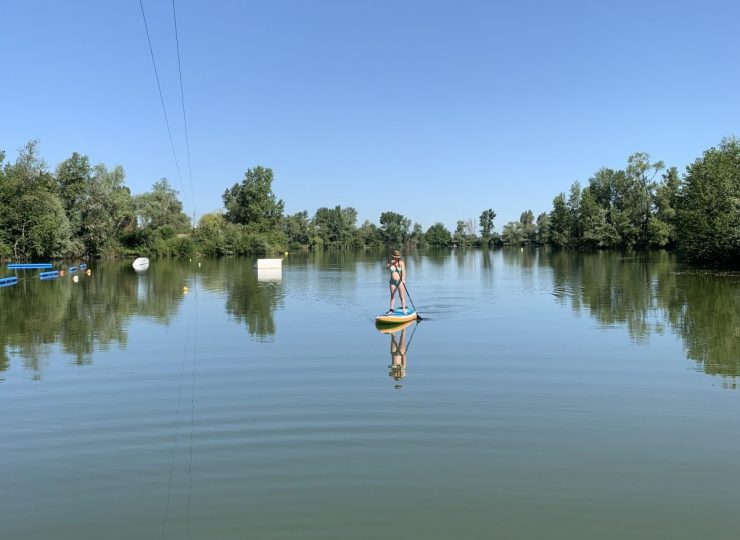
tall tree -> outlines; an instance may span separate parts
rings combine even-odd
[[[356,231],[357,244],[361,247],[381,247],[383,243],[380,232],[377,226],[366,219],[361,226]]]
[[[42,189],[32,189],[22,194],[12,208],[10,214],[15,230],[13,250],[15,258],[35,258],[58,257],[64,255],[63,248],[69,237],[69,224],[60,199],[54,194]]]
[[[505,224],[503,228],[501,237],[502,241],[505,245],[522,245],[527,243],[527,237],[525,233],[523,225],[520,220],[516,222],[510,222]]]
[[[129,189],[125,185],[125,171],[119,166],[109,170],[102,164],[97,164],[93,169],[86,187],[86,191],[80,203],[81,226],[79,230],[79,236],[83,243],[85,251],[92,256],[102,254],[110,250],[115,251],[122,232],[134,226],[134,204]]]
[[[655,205],[656,209],[655,218],[665,225],[666,232],[665,239],[666,245],[671,246],[675,243],[676,239],[675,231],[676,219],[676,208],[681,182],[678,171],[676,167],[670,167],[663,176],[662,181],[657,187],[655,193]]]
[[[606,220],[606,210],[602,207],[600,207],[592,193],[590,187],[586,187],[581,193],[581,198],[579,206],[579,229],[581,232],[580,245],[587,248],[603,248],[608,246],[612,240]]]
[[[703,156],[687,167],[687,172],[682,189],[677,199],[676,228],[679,249],[688,259],[699,263],[726,266],[740,266],[740,140],[733,138],[723,139],[718,148],[712,148],[704,152]]]
[[[322,207],[317,210],[312,221],[312,226],[314,238],[313,245],[317,247],[348,248],[354,246],[357,213],[355,209],[351,207],[342,208],[338,205],[333,208]]]
[[[223,199],[226,210],[225,217],[228,221],[245,225],[253,232],[270,232],[276,229],[282,217],[284,209],[284,202],[277,199],[272,190],[273,176],[272,169],[258,166],[247,171],[242,182],[235,184],[223,194]]]
[[[564,247],[568,245],[569,241],[570,221],[569,212],[564,193],[560,193],[553,199],[553,209],[550,214],[550,228],[549,243],[555,247]]]
[[[453,241],[460,247],[464,247],[467,245],[466,230],[466,224],[464,220],[457,220],[456,225],[456,229],[453,235]]]
[[[407,241],[409,237],[409,229],[411,224],[411,220],[398,213],[390,211],[386,211],[381,214],[380,219],[380,231],[385,245],[389,247],[402,247]]]
[[[534,221],[534,215],[531,210],[527,210],[520,215],[521,233],[526,243],[535,243],[536,239],[536,227]]]
[[[538,215],[536,222],[536,242],[541,245],[547,244],[549,240],[550,230],[550,218],[548,213],[543,212]]]
[[[419,223],[414,223],[412,232],[411,233],[408,244],[413,248],[423,248],[427,247],[427,243],[425,237],[422,227]]]
[[[638,231],[637,244],[646,247],[650,244],[650,223],[653,212],[652,208],[654,198],[653,194],[656,186],[652,179],[665,167],[662,161],[651,163],[649,153],[639,152],[629,156],[625,172],[631,188],[631,206],[630,211],[633,223]]]
[[[308,212],[304,210],[291,215],[285,216],[282,222],[283,230],[287,237],[289,242],[293,244],[297,244],[301,246],[309,246],[310,230],[310,221],[308,217]]]
[[[571,186],[567,204],[568,208],[568,241],[570,246],[578,246],[582,239],[583,232],[580,213],[581,187],[579,182],[574,182]]]
[[[451,232],[440,222],[438,222],[429,227],[425,234],[426,240],[430,248],[437,248],[448,247],[452,240]]]
[[[45,162],[39,157],[37,141],[31,141],[21,149],[14,164],[4,164],[0,182],[0,248],[7,256],[9,251],[15,258],[38,258],[65,255],[71,229],[53,176],[48,170]]]
[[[156,230],[166,226],[173,228],[177,232],[186,232],[190,230],[191,226],[190,220],[183,211],[183,206],[178,197],[178,192],[171,186],[166,178],[163,178],[153,184],[151,191],[135,197],[137,217],[142,227]]]
[[[481,233],[485,244],[489,243],[494,226],[494,220],[497,214],[490,208],[483,211],[480,216],[479,221]]]
[[[91,188],[92,167],[87,156],[74,152],[70,157],[59,164],[56,170],[56,178],[60,195],[62,199],[67,216],[69,220],[72,234],[76,236],[80,234],[82,223],[82,214],[83,206]]]

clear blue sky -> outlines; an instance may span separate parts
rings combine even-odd
[[[497,212],[496,230],[525,210],[548,211],[553,197],[603,166],[622,168],[629,154],[642,150],[681,169],[726,136],[740,135],[740,2],[583,2],[364,1],[176,2],[184,87],[192,160],[194,198],[187,173],[171,1],[145,0],[144,4],[168,112],[183,173],[182,186],[177,176],[157,91],[138,0],[5,2],[2,9],[0,107],[0,146],[14,160],[17,148],[32,138],[41,140],[41,152],[52,167],[76,150],[110,166],[123,165],[133,193],[147,191],[158,178],[167,176],[180,193],[187,212],[200,214],[220,208],[222,191],[241,179],[248,168],[261,164],[275,170],[274,189],[290,213],[337,205],[356,207],[360,217],[377,223],[381,211],[394,209],[427,227],[439,219],[452,229],[457,219],[476,218],[489,206]]]

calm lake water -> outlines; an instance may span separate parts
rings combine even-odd
[[[136,274],[127,263],[94,262],[91,275],[40,283],[26,270],[19,285],[0,289],[0,537],[12,539],[232,539],[448,539],[452,538],[651,539],[737,539],[740,461],[740,274],[710,274],[681,267],[670,255],[579,254],[510,250],[418,254],[407,257],[410,293],[424,321],[393,334],[376,330],[373,316],[387,308],[387,278],[382,254],[289,255],[280,275],[258,275],[247,258],[179,262],[154,259],[147,273]]]

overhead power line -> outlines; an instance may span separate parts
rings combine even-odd
[[[175,0],[172,0],[172,7],[177,54],[179,81],[181,98],[183,122],[184,126],[189,179],[191,191],[191,198],[193,202],[193,214],[194,226],[195,224],[195,200],[192,175],[191,158],[189,143],[188,126],[186,116],[184,94],[180,55],[179,40],[177,22],[175,3]]]
[[[149,48],[156,81],[160,99],[168,134],[179,181],[182,190],[184,191],[184,186],[177,156],[167,113],[157,69],[149,32],[144,8],[142,0],[139,0],[143,20],[148,44]],[[179,51],[178,53],[178,60],[179,58]]]

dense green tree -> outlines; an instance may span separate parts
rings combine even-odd
[[[402,247],[407,241],[409,237],[409,229],[411,224],[411,220],[398,213],[390,211],[386,211],[381,214],[380,219],[380,228],[381,236],[385,245],[389,247]]]
[[[733,138],[722,140],[718,148],[712,148],[704,152],[703,156],[687,167],[685,183],[677,199],[676,220],[676,233],[680,250],[689,260],[705,264],[740,266],[740,140]]]
[[[22,190],[26,192],[32,190],[40,190],[57,194],[57,187],[56,182],[53,176],[49,171],[46,162],[39,156],[39,141],[32,140],[21,148],[15,164],[6,172],[8,176],[20,183]]]
[[[548,213],[543,212],[538,215],[536,222],[536,242],[541,245],[547,244],[549,238],[550,232],[550,218]]]
[[[80,205],[81,225],[79,232],[79,236],[84,246],[85,252],[91,255],[100,255],[116,251],[119,239],[124,231],[134,227],[135,223],[134,212],[134,205],[129,188],[124,185],[125,173],[122,167],[118,166],[109,171],[103,164],[98,164],[93,169],[86,192]]]
[[[613,240],[609,232],[609,227],[606,220],[606,209],[599,206],[589,187],[586,187],[581,193],[581,199],[579,205],[579,225],[578,230],[581,231],[580,246],[587,248],[601,248],[608,247]]]
[[[342,208],[338,205],[333,208],[319,208],[316,212],[311,222],[313,236],[312,243],[313,247],[338,248],[350,248],[355,246],[356,235],[355,234],[357,214],[356,210],[351,207]]]
[[[420,223],[414,223],[412,232],[409,239],[408,243],[409,247],[423,249],[428,247],[422,227]]]
[[[536,242],[536,228],[534,220],[534,215],[531,210],[527,210],[521,214],[519,222],[521,226],[522,233],[524,237],[524,242],[532,244]]]
[[[482,212],[479,218],[480,229],[484,244],[487,245],[490,243],[490,239],[494,228],[494,220],[497,214],[491,209],[487,209]]]
[[[425,234],[426,241],[430,248],[435,248],[447,247],[451,244],[452,236],[450,232],[441,222],[438,222],[429,227]]]
[[[383,241],[379,230],[377,226],[366,219],[361,226],[356,231],[357,244],[362,247],[373,248],[378,248],[383,246]]]
[[[464,247],[467,245],[466,224],[464,220],[457,220],[456,225],[456,229],[453,235],[453,242],[460,247]]]
[[[657,187],[655,191],[655,217],[664,224],[665,236],[665,244],[670,247],[675,243],[676,239],[675,229],[676,219],[676,205],[681,185],[681,181],[676,167],[670,167],[663,176],[662,182]],[[654,240],[650,243],[654,245],[662,245]]]
[[[227,221],[245,225],[253,232],[262,233],[276,230],[282,217],[284,208],[284,202],[277,199],[272,190],[273,174],[272,169],[258,166],[247,171],[242,182],[235,184],[223,194],[224,206],[226,210],[225,217]]]
[[[38,156],[38,141],[32,141],[21,149],[15,164],[4,163],[0,185],[0,249],[6,256],[10,253],[15,259],[28,258],[42,258],[65,255],[70,233],[70,226],[53,176],[48,170],[45,162]]]
[[[571,185],[567,203],[568,211],[568,242],[570,246],[575,247],[581,245],[583,231],[580,216],[581,187],[579,182],[575,182]]]
[[[630,155],[625,172],[630,188],[629,198],[630,204],[629,212],[633,223],[638,232],[636,243],[644,248],[650,245],[650,223],[653,211],[654,192],[656,185],[653,181],[654,177],[665,167],[662,161],[651,163],[649,154],[641,152]]]
[[[134,197],[138,222],[141,227],[157,230],[167,226],[181,233],[190,231],[191,225],[189,218],[183,211],[183,206],[178,197],[178,192],[171,186],[166,178],[163,178],[153,184],[151,191]]]
[[[553,199],[553,209],[550,214],[549,243],[555,247],[563,247],[567,246],[569,242],[570,224],[570,218],[568,206],[565,198],[565,194],[561,192]]]
[[[27,258],[33,259],[51,257],[59,257],[65,254],[63,249],[69,237],[69,224],[60,199],[52,193],[41,189],[33,189],[20,195],[9,214],[15,227],[13,254],[16,259]]]
[[[76,236],[80,234],[83,219],[82,214],[84,205],[90,190],[92,179],[92,168],[87,156],[74,152],[71,157],[59,164],[56,170],[56,178],[60,195],[69,221],[72,234]]]
[[[216,256],[225,255],[233,253],[227,243],[227,227],[233,224],[228,224],[221,213],[209,213],[202,216],[199,221],[195,233],[195,237],[198,247],[202,254],[209,256]]]
[[[289,245],[294,248],[301,247],[308,247],[310,240],[310,230],[311,226],[307,210],[290,215],[285,216],[282,222],[282,228],[288,239]]]
[[[514,222],[509,222],[505,224],[502,230],[501,239],[504,245],[523,245],[527,243],[527,234],[521,221]]]

